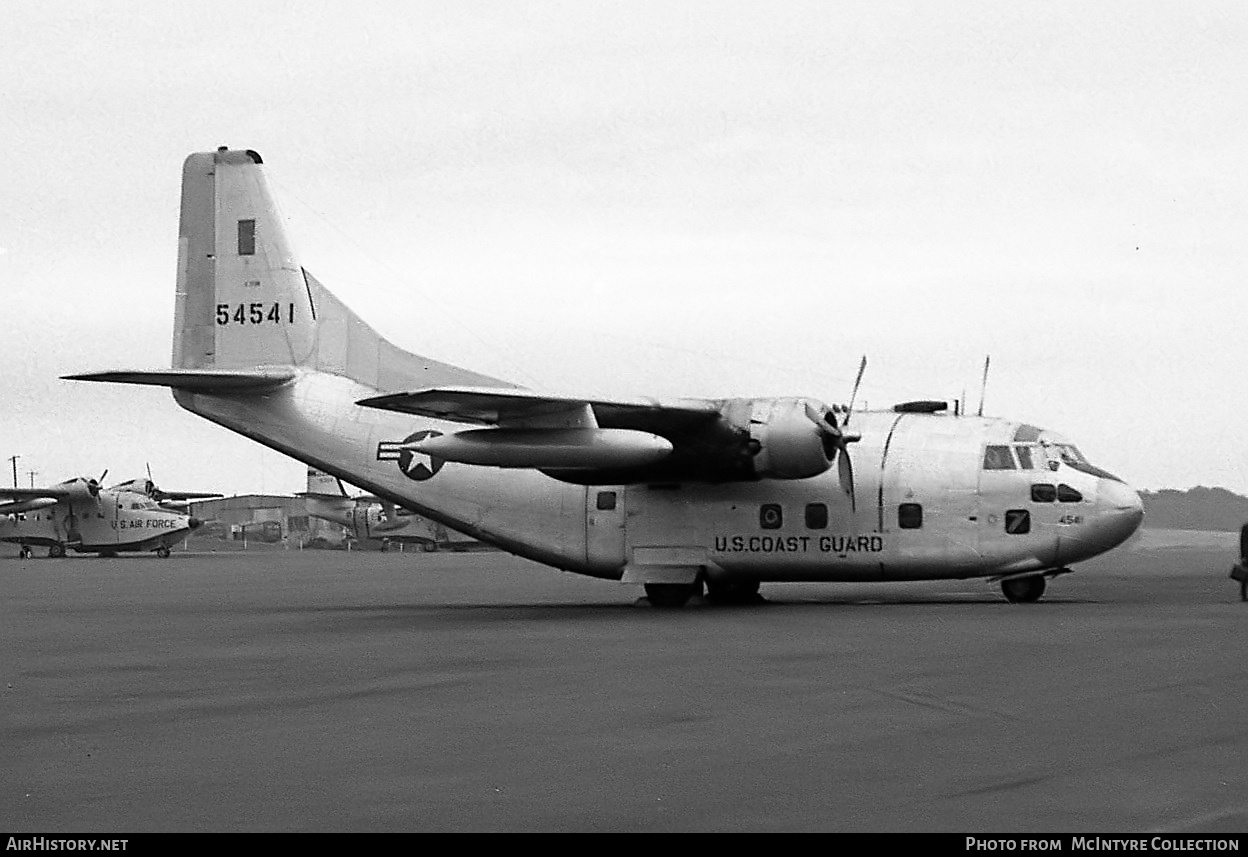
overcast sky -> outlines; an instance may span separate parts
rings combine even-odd
[[[1142,488],[1218,485],[1248,494],[1248,296],[1248,6],[1240,2],[655,2],[54,3],[7,0],[0,32],[0,267],[1,459],[17,454],[22,485],[110,471],[108,482],[151,471],[168,490],[301,491],[304,467],[178,409],[166,390],[58,381],[67,372],[169,366],[181,160],[222,144],[261,152],[305,266],[392,341],[416,352],[540,388],[660,395],[804,395],[844,402],[862,353],[870,360],[860,398],[877,407],[912,398],[977,398],[984,356],[993,357],[984,411],[1049,427],[1070,436],[1092,460]]]

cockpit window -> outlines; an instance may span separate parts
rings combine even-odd
[[[1020,424],[1016,430],[1013,439],[1015,442],[1024,443],[1035,443],[1040,439],[1041,430],[1037,427],[1025,424]]]
[[[1031,447],[1019,445],[1015,449],[1021,469],[1026,470],[1030,470],[1034,469],[1031,451]]]
[[[1080,451],[1073,444],[1060,444],[1056,447],[1061,458],[1062,462],[1076,470],[1095,476],[1121,482],[1121,479],[1109,472],[1090,464]]]
[[[1015,470],[1016,466],[1009,446],[988,445],[985,450],[983,469],[988,470]]]
[[[1052,484],[1042,483],[1036,483],[1031,486],[1031,497],[1034,502],[1054,502],[1057,497],[1057,489]]]
[[[1063,483],[1058,485],[1057,490],[1057,498],[1059,502],[1081,502],[1083,498],[1082,494],[1077,490]]]

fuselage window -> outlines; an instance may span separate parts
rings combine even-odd
[[[1084,499],[1081,493],[1075,489],[1063,483],[1058,485],[1057,492],[1057,498],[1059,502],[1080,502]]]
[[[805,506],[805,521],[808,529],[822,530],[827,528],[828,522],[828,510],[826,505],[822,503],[812,503]]]
[[[238,220],[238,255],[243,256],[255,255],[255,219]]]
[[[911,503],[901,503],[898,508],[898,527],[904,529],[918,529],[922,527],[923,517],[923,510],[921,504]]]
[[[1030,470],[1034,469],[1031,448],[1027,446],[1016,446],[1015,449],[1021,469],[1026,470]]]
[[[1031,498],[1033,502],[1042,502],[1047,503],[1054,502],[1057,498],[1057,489],[1053,484],[1038,483],[1031,486]]]
[[[1030,532],[1030,514],[1028,510],[1007,510],[1005,513],[1005,531],[1009,534],[1025,534]]]
[[[596,508],[599,510],[615,510],[617,502],[617,494],[613,491],[602,491],[597,493]]]
[[[778,504],[763,504],[760,508],[759,520],[761,528],[766,529],[780,529],[783,522],[782,507]]]
[[[986,447],[983,465],[984,470],[1012,470],[1017,469],[1009,446],[990,445]]]

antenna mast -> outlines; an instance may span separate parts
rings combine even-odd
[[[977,416],[983,417],[985,395],[990,363],[990,355],[986,355],[981,386],[981,395],[979,407]]]

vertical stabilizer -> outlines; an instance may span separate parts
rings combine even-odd
[[[189,155],[183,169],[173,364],[178,369],[240,369],[268,365],[307,365],[315,354],[316,327],[309,291],[267,183],[260,157],[256,152],[221,149],[215,152]]]
[[[307,471],[307,486],[306,491],[308,495],[316,495],[326,497],[339,497],[344,498],[348,496],[344,485],[338,478],[310,466]]]
[[[389,343],[334,296],[301,266],[288,238],[259,154],[251,150],[233,150],[223,147],[214,152],[193,153],[185,160],[183,170],[173,360],[175,370],[249,370],[296,366],[343,376],[378,390],[394,391],[447,384],[513,387],[507,382],[409,353]],[[175,377],[173,387],[183,383]]]

